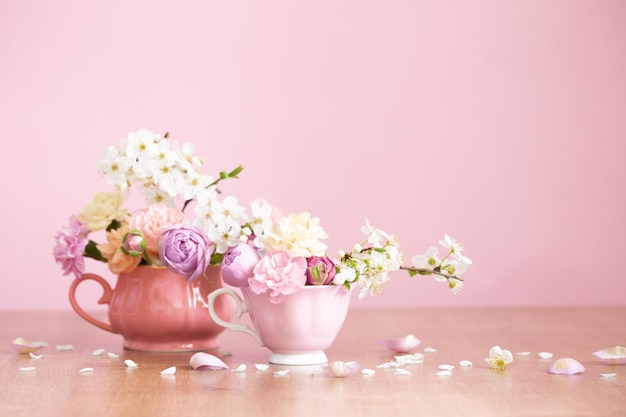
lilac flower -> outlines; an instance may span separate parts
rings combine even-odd
[[[55,236],[55,246],[53,249],[53,254],[57,263],[61,265],[63,275],[74,274],[76,278],[80,277],[85,271],[85,267],[83,255],[85,248],[89,242],[88,235],[90,230],[78,220],[76,215],[70,217],[68,226],[62,227]]]

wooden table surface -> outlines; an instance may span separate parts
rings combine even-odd
[[[591,353],[609,346],[626,346],[626,307],[601,307],[597,308],[544,308],[351,310],[334,345],[326,352],[330,360],[355,361],[376,372],[372,377],[358,373],[345,378],[331,378],[322,367],[290,367],[271,365],[267,371],[258,371],[254,365],[267,362],[270,352],[257,345],[249,335],[226,331],[220,337],[221,348],[216,353],[232,368],[246,364],[246,372],[216,371],[194,371],[189,364],[190,353],[152,353],[123,350],[121,337],[93,327],[72,312],[22,312],[0,311],[0,402],[0,417],[37,416],[269,416],[555,416],[626,416],[626,365],[608,365],[596,358]],[[423,363],[403,366],[411,375],[396,376],[393,369],[380,369],[377,365],[393,360],[395,355],[378,344],[381,339],[398,337],[413,333],[423,342],[413,352],[423,352],[425,347],[435,348],[437,352],[427,353]],[[544,370],[555,358],[574,357],[586,367],[586,372],[570,376],[549,374]],[[494,344],[514,352],[514,362],[504,371],[490,369],[483,360]],[[44,355],[38,360],[15,352],[9,342],[20,336],[32,341],[46,341],[49,345],[38,352]],[[449,377],[436,376],[440,364],[457,365]],[[98,348],[120,354],[119,359],[91,355]],[[175,376],[162,376],[159,371],[172,366],[178,367]],[[125,359],[133,359],[139,366],[132,370],[123,363]],[[543,351],[553,352],[553,359],[542,359],[537,354]],[[472,360],[473,367],[458,367],[459,360]],[[56,345],[74,345],[72,351],[58,351]],[[274,371],[290,368],[288,375],[276,376]],[[532,352],[528,357],[516,356],[519,351]],[[92,373],[79,373],[85,367],[94,368]],[[602,373],[616,373],[616,377],[602,377]],[[36,367],[34,371],[19,370],[27,367]]]

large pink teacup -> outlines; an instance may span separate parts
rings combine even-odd
[[[243,300],[234,289],[224,288],[213,291],[208,298],[208,306],[211,317],[216,323],[230,330],[245,332],[253,337],[261,345],[271,350],[270,363],[285,365],[312,365],[328,363],[324,351],[331,346],[343,324],[348,310],[350,299],[350,292],[342,286],[324,285],[322,286],[306,286],[295,293],[286,296],[282,302],[274,305],[267,294],[256,294],[247,287],[240,288],[243,295]],[[241,317],[245,312],[249,313],[254,329],[246,325],[223,320],[216,309],[217,299],[221,295],[230,295],[237,303],[236,318]]]
[[[124,347],[128,349],[148,351],[192,351],[213,349],[218,348],[218,335],[225,329],[212,321],[207,311],[206,299],[211,292],[223,286],[220,266],[209,267],[203,276],[187,283],[184,276],[162,267],[139,266],[132,272],[119,274],[115,287],[111,287],[105,279],[98,275],[89,273],[85,274],[73,281],[69,293],[70,302],[73,308],[81,317],[97,327],[112,333],[121,334],[124,338]],[[79,285],[91,279],[102,286],[104,292],[98,304],[108,304],[108,323],[100,320],[83,310],[76,298],[76,291]],[[229,299],[222,299],[214,307],[224,317],[233,318],[235,311],[235,303]]]

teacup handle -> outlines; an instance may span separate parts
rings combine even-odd
[[[215,310],[214,305],[216,298],[221,295],[230,295],[236,302],[237,306],[235,314],[236,318],[240,318],[243,314],[247,312],[247,308],[245,302],[233,289],[227,288],[221,288],[211,292],[208,296],[208,307],[210,315],[214,322],[223,327],[230,330],[239,331],[246,333],[252,336],[261,346],[265,346],[259,334],[248,326],[225,321],[219,317]]]
[[[90,273],[87,273],[76,279],[71,284],[69,292],[69,300],[72,307],[81,317],[90,323],[102,329],[113,333],[117,333],[109,323],[106,323],[97,319],[83,310],[79,305],[76,299],[75,295],[78,285],[87,280],[91,280],[95,281],[101,285],[103,289],[103,294],[97,304],[109,304],[114,291],[105,279],[98,275]]]

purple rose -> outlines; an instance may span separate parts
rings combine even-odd
[[[214,245],[200,229],[194,226],[179,225],[175,225],[167,228],[162,232],[158,240],[158,248],[159,256],[164,265],[173,271],[185,275],[186,281],[191,281],[197,278],[203,274],[209,266],[212,253],[214,249]]]
[[[307,281],[307,285],[326,285],[331,283],[335,277],[336,271],[335,266],[331,259],[325,256],[322,257],[318,256],[313,256],[308,258],[307,259],[307,268],[306,273]]]
[[[256,249],[248,243],[242,243],[230,249],[224,254],[222,262],[222,278],[225,283],[234,287],[243,287],[248,286],[248,279],[253,276],[254,268],[260,259]]]
[[[84,272],[85,266],[83,257],[85,248],[89,242],[88,235],[90,230],[78,220],[77,216],[70,216],[69,226],[62,227],[57,233],[55,237],[55,245],[53,250],[53,254],[57,263],[61,265],[63,275],[74,274],[76,278],[80,277]]]

